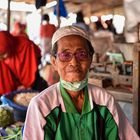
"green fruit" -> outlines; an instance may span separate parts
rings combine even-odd
[[[0,127],[5,127],[13,123],[14,122],[14,118],[13,111],[10,109],[12,108],[7,105],[0,105]]]

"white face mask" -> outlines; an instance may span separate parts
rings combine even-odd
[[[87,87],[88,81],[88,73],[86,77],[84,80],[77,82],[68,82],[64,80],[62,80],[62,78],[60,78],[60,82],[63,87],[68,90],[73,91],[79,91],[85,87],[86,85]]]

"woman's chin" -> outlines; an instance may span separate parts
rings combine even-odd
[[[71,73],[73,74],[69,74],[65,76],[66,81],[65,79],[65,81],[70,82],[77,82],[81,81],[86,77],[83,77],[83,75],[79,73]]]
[[[66,79],[67,82],[78,82],[84,80],[80,78],[82,77],[77,78],[73,77],[75,78],[70,77],[72,78],[67,79],[69,78]]]

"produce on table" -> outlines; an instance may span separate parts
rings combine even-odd
[[[21,105],[27,107],[28,106],[30,101],[34,96],[38,95],[38,92],[30,92],[28,93],[24,93],[16,94],[13,98],[13,100],[16,104]]]
[[[14,116],[13,111],[11,107],[7,105],[0,105],[0,127],[5,127],[12,124],[13,122],[14,124]]]
[[[17,122],[13,124],[4,128],[1,127],[0,130],[0,140],[22,140],[22,133],[23,123],[19,122]]]

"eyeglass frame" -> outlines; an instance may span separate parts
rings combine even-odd
[[[74,55],[76,59],[76,60],[80,61],[84,61],[88,60],[89,57],[90,59],[90,53],[87,51],[83,50],[79,50],[77,51],[74,53],[73,53],[69,51],[64,51],[56,54],[55,56],[58,57],[61,62],[70,62],[73,58]],[[64,60],[61,56],[62,55],[65,53],[67,53],[69,56],[70,57]],[[83,57],[84,58],[80,57],[80,52],[82,54],[83,52],[85,56]],[[78,55],[79,55],[79,56],[78,57]],[[66,58],[66,57],[65,56],[65,58]]]
[[[91,43],[87,40],[87,42],[88,48],[87,46],[89,54],[91,57],[92,57],[94,53],[94,49]],[[51,55],[56,58],[57,56],[58,46],[57,41],[54,45],[53,49],[51,51]]]

